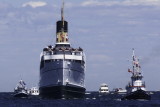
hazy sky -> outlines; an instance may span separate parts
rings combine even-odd
[[[127,60],[131,59],[132,52],[132,48],[135,48],[136,55],[139,56],[144,78],[142,79],[145,81],[147,90],[159,90],[160,88],[159,81],[160,83],[160,13],[160,0],[66,0],[65,14],[65,18],[69,23],[69,35],[72,46],[76,48],[80,46],[84,49],[87,59],[87,68],[85,81],[87,90],[93,90],[98,91],[99,87],[101,83],[107,83],[111,91],[114,88],[120,87],[124,88],[129,81],[131,75],[126,71],[131,64]],[[1,0],[0,3],[0,70],[1,73],[0,78],[0,91],[13,91],[13,90],[17,83],[22,78],[26,83],[28,88],[34,86],[38,86],[39,76],[39,72],[40,54],[44,47],[51,44],[54,45],[56,36],[55,25],[56,21],[60,19],[60,14],[61,0],[11,0]]]

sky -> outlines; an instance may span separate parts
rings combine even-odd
[[[159,15],[160,7],[160,0],[65,0],[65,18],[69,23],[69,34],[70,42],[74,48],[78,48],[79,46],[84,49],[87,61],[86,60],[85,84],[87,91],[98,91],[101,83],[106,83],[109,85],[109,89],[118,88],[124,88],[130,80],[131,73],[126,72],[132,63],[127,60],[131,60],[132,54],[132,48],[135,48],[135,54],[139,57],[144,78],[142,79],[145,81],[147,90],[160,90],[159,81],[160,83],[160,65],[159,67],[160,59],[160,13]],[[19,80],[22,79],[26,82],[28,89],[34,86],[38,86],[39,76],[40,54],[44,47],[51,44],[55,45],[56,29],[56,21],[60,19],[61,0],[1,0],[0,3],[0,70],[1,73],[0,78],[0,92],[6,92],[13,91]]]

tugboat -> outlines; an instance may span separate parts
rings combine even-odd
[[[99,91],[100,94],[105,94],[109,93],[109,89],[107,84],[103,83],[104,84],[101,84]]]
[[[131,79],[131,83],[130,81],[126,87],[127,93],[128,94],[121,99],[123,100],[139,100],[137,99],[150,100],[151,98],[151,97],[146,91],[145,84],[142,80],[143,76],[142,77],[141,67],[139,63],[139,59],[135,56],[134,50],[133,48],[132,63],[133,68],[132,70],[128,69],[128,73],[129,72],[132,74]]]
[[[28,97],[28,95],[26,85],[24,81],[22,80],[21,79],[14,90],[15,94],[14,93],[14,97],[24,98]]]
[[[40,56],[40,76],[39,87],[40,95],[43,99],[44,98],[61,99],[84,98],[85,94],[85,87],[84,83],[85,75],[85,67],[86,69],[85,60],[85,55],[82,48],[72,48],[69,42],[68,31],[68,22],[64,20],[64,2],[63,0],[63,5],[61,9],[61,20],[57,22],[56,37],[56,41],[55,45],[56,46],[50,45],[43,49],[43,50]]]

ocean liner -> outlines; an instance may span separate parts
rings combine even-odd
[[[59,99],[64,98],[62,99],[79,98],[83,98],[85,94],[85,88],[84,84],[85,74],[85,55],[82,48],[72,48],[69,42],[68,33],[68,22],[64,20],[64,1],[61,10],[61,20],[56,23],[57,26],[56,31],[56,41],[55,46],[50,45],[43,49],[43,51],[40,56],[40,77],[39,86],[40,96],[44,98],[52,98]]]
[[[130,81],[126,87],[127,93],[127,95],[126,96],[121,99],[123,100],[134,100],[141,99],[150,100],[151,98],[151,97],[146,91],[145,84],[142,80],[143,76],[142,77],[141,67],[139,63],[139,59],[135,56],[134,50],[133,48],[132,63],[132,68],[133,66],[132,70],[128,69],[128,72],[132,73],[131,79],[131,83]]]

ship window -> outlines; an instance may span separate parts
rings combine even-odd
[[[75,55],[74,51],[72,54],[73,55]]]
[[[66,63],[69,65],[72,63],[68,62]]]
[[[76,52],[75,55],[80,55],[80,52]]]

